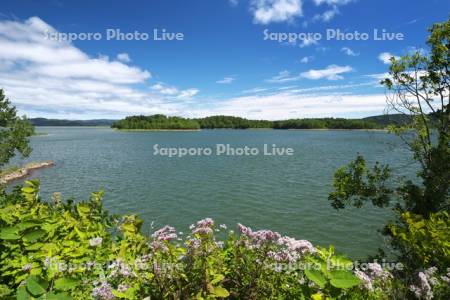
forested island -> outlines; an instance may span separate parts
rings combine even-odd
[[[191,119],[179,117],[172,117],[159,114],[147,116],[130,116],[113,123],[111,127],[122,130],[188,130],[211,129],[382,129],[386,126],[374,120],[360,119],[328,118],[292,119],[276,121],[262,120],[251,120],[243,118],[230,116],[212,116],[203,118]],[[381,119],[385,124],[385,118]]]

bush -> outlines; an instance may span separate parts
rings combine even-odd
[[[269,230],[254,231],[239,223],[239,234],[228,231],[225,225],[216,226],[213,220],[208,218],[193,224],[188,235],[184,237],[172,227],[166,226],[147,236],[141,233],[142,220],[134,215],[119,217],[109,215],[102,207],[102,192],[93,193],[89,200],[76,203],[70,200],[64,203],[59,194],[55,194],[50,202],[42,201],[38,195],[39,181],[28,181],[24,187],[15,189],[11,194],[2,193],[0,200],[0,299],[145,299],[213,299],[217,298],[244,299],[372,299],[388,298],[383,290],[393,285],[390,273],[383,271],[378,264],[369,264],[369,271],[351,270],[352,262],[346,258],[335,253],[333,248],[326,249],[314,246],[306,240],[297,240]],[[217,236],[227,236],[223,240]]]

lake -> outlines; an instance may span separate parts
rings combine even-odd
[[[273,130],[210,130],[187,132],[120,132],[105,128],[83,127],[38,127],[37,131],[49,134],[32,137],[31,142],[33,149],[31,156],[25,160],[15,159],[14,164],[20,164],[30,161],[53,160],[57,166],[33,172],[32,177],[40,177],[43,197],[48,199],[53,192],[61,192],[64,198],[86,199],[93,190],[105,189],[104,205],[112,213],[138,213],[145,221],[145,232],[151,232],[150,224],[154,222],[155,228],[169,224],[186,233],[190,224],[205,217],[211,217],[218,223],[225,223],[233,230],[239,222],[256,229],[271,229],[287,235],[325,246],[333,244],[337,249],[355,258],[362,258],[382,243],[382,237],[376,231],[391,217],[389,210],[370,207],[337,211],[330,206],[327,197],[332,188],[332,178],[335,170],[356,157],[358,151],[371,163],[378,161],[391,164],[395,174],[409,176],[415,173],[410,154],[397,137],[381,131],[338,131],[316,130],[281,131]],[[187,156],[179,158],[153,155],[154,144],[166,147],[208,147],[215,148],[217,144],[229,144],[235,147],[256,147],[261,149],[266,144],[293,148],[293,156]]]

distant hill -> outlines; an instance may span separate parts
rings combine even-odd
[[[386,115],[382,115],[367,117],[361,120],[373,122],[381,126],[385,127],[388,125],[404,125],[411,122],[411,117],[407,115],[399,114],[388,114]]]
[[[57,119],[35,118],[29,118],[30,122],[35,126],[111,126],[116,120],[103,119],[85,120],[71,120]]]
[[[190,128],[195,129],[233,128],[240,129],[252,128],[297,129],[327,128],[358,129],[383,128],[391,124],[403,125],[410,122],[411,118],[401,114],[391,114],[389,115],[381,115],[368,117],[360,119],[337,119],[333,118],[311,119],[297,119],[277,121],[255,120],[249,120],[242,118],[226,116],[214,116],[196,119],[186,119],[179,117],[167,117],[163,115],[145,116],[138,116],[128,117],[122,120],[101,119],[85,120],[76,120],[33,118],[29,119],[34,126],[112,126],[116,128],[126,129],[163,128],[181,128],[186,129]]]

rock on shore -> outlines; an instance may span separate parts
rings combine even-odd
[[[32,171],[43,168],[54,166],[54,162],[52,161],[45,161],[47,162],[42,162],[32,163],[28,164],[23,167],[11,172],[4,175],[0,177],[0,184],[6,184],[10,182],[11,181],[20,179],[27,176],[31,174]]]

